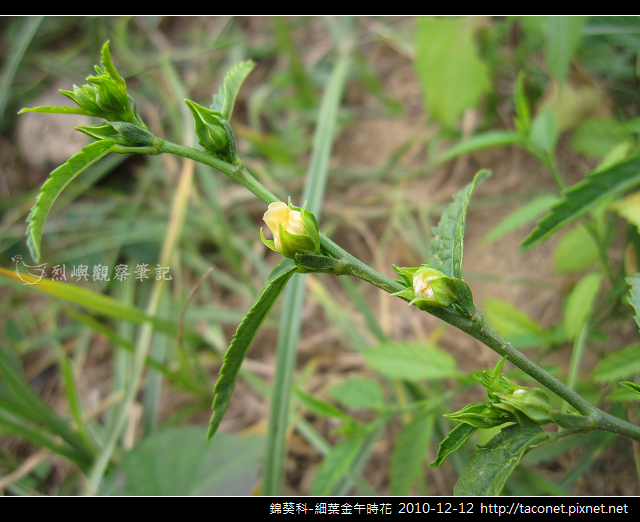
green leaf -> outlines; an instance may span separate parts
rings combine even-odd
[[[243,83],[247,77],[255,67],[255,63],[251,61],[245,61],[237,64],[228,71],[218,94],[214,95],[213,103],[211,109],[220,112],[225,120],[230,121],[234,107],[236,98]]]
[[[251,495],[259,476],[261,463],[264,452],[264,439],[260,437],[221,433],[208,445],[205,441],[206,428],[199,426],[181,426],[166,428],[155,432],[133,447],[131,451],[125,454],[120,468],[115,470],[113,477],[103,485],[99,494],[108,495],[147,496],[187,496],[191,495],[242,496]]]
[[[347,438],[334,446],[325,457],[317,472],[310,491],[310,495],[317,496],[325,496],[331,494],[333,485],[345,474],[348,472],[357,456],[363,441],[359,438]]]
[[[561,228],[583,215],[605,198],[616,195],[640,183],[640,155],[634,155],[626,160],[604,169],[591,172],[586,179],[563,191],[563,198],[553,206],[550,213],[540,221],[536,227],[520,246],[520,251],[527,251],[548,238]]]
[[[533,148],[548,155],[552,154],[556,145],[558,137],[558,126],[555,117],[551,108],[546,108],[537,114],[532,123],[529,138]]]
[[[454,196],[454,200],[443,213],[437,227],[432,228],[434,236],[431,241],[427,252],[430,257],[428,264],[443,272],[448,276],[454,278],[461,278],[462,274],[463,243],[466,226],[466,215],[472,194],[477,186],[492,173],[488,170],[479,170],[472,182],[462,189],[458,194]]]
[[[17,114],[22,114],[28,112],[40,113],[61,114],[73,114],[78,115],[93,116],[93,113],[87,111],[81,108],[77,107],[53,106],[38,106],[40,107],[28,108],[24,108]]]
[[[354,419],[350,416],[335,406],[329,403],[304,392],[298,388],[293,387],[296,396],[303,406],[304,406],[312,412],[319,416],[323,417],[336,418],[349,423],[353,423]]]
[[[622,217],[629,223],[635,225],[640,231],[640,192],[636,192],[628,196],[611,204],[610,208],[620,215]]]
[[[547,30],[545,50],[545,63],[550,74],[557,80],[562,83],[565,79],[573,56],[577,50],[580,42],[583,27],[587,19],[587,16],[550,16],[547,20]]]
[[[501,337],[519,348],[526,347],[544,346],[546,344],[544,334],[542,328],[532,319],[527,314],[516,308],[510,303],[497,299],[486,299],[483,304],[483,310],[489,323]]]
[[[603,157],[610,151],[621,143],[628,141],[630,137],[624,126],[615,120],[602,118],[591,118],[583,122],[577,127],[572,136],[570,143],[573,149],[587,157]]]
[[[475,432],[477,428],[469,424],[461,423],[452,429],[447,436],[441,442],[438,449],[437,455],[435,460],[429,464],[429,467],[437,468],[441,466],[445,459],[451,454],[458,450]]]
[[[382,375],[388,377],[415,381],[423,379],[436,379],[457,375],[455,360],[450,354],[435,346],[418,343],[411,344],[396,342],[386,342],[363,352],[363,356],[368,365]]]
[[[331,387],[328,392],[333,398],[344,406],[349,408],[368,409],[380,409],[384,404],[384,392],[378,383],[371,379],[357,377],[353,377],[337,385]]]
[[[627,381],[622,381],[618,383],[620,384],[620,385],[629,389],[639,394],[640,394],[640,386],[634,383]]]
[[[424,17],[417,20],[415,65],[418,78],[424,93],[424,103],[431,117],[447,126],[453,126],[466,108],[474,107],[482,95],[491,91],[491,85],[486,65],[479,59],[474,40],[474,31],[477,20],[467,17],[457,19],[431,18]]]
[[[103,140],[91,144],[83,148],[81,152],[71,157],[67,162],[56,169],[51,173],[49,179],[45,182],[27,219],[27,242],[32,257],[37,263],[40,259],[40,247],[44,223],[54,202],[67,185],[88,167],[112,151],[116,145],[112,140]]]
[[[518,419],[518,423],[523,423],[522,414],[536,424],[545,424],[551,422],[550,416],[551,408],[550,401],[548,395],[542,390],[534,388],[521,388],[516,390],[511,394],[495,394],[501,401],[493,404],[496,408],[501,408],[514,414]]]
[[[635,275],[626,279],[626,281],[631,287],[630,292],[630,296],[628,297],[628,301],[632,306],[637,314],[633,317],[637,324],[640,328],[640,273],[636,273]]]
[[[408,495],[412,484],[422,470],[433,426],[432,417],[418,412],[414,418],[404,426],[396,440],[394,449],[391,457],[390,478],[390,490],[392,495]]]
[[[568,232],[561,238],[556,247],[553,254],[553,264],[554,268],[558,273],[579,272],[588,268],[599,258],[598,246],[594,239],[585,226],[578,226]]]
[[[521,136],[511,131],[492,131],[474,136],[467,140],[455,145],[436,158],[434,163],[437,165],[442,164],[459,156],[487,148],[511,145],[522,145],[524,142]]]
[[[565,332],[569,340],[573,339],[589,316],[595,299],[598,293],[602,277],[601,273],[591,273],[580,280],[572,290],[567,299],[564,314],[564,322]]]
[[[297,268],[291,259],[283,259],[272,271],[265,287],[252,308],[239,326],[225,355],[219,378],[214,388],[213,412],[207,437],[209,441],[216,432],[227,408],[233,391],[240,367],[254,338],[276,300]]]
[[[484,241],[484,245],[488,245],[494,241],[529,223],[550,209],[552,205],[559,200],[555,195],[547,194],[535,198],[528,203],[511,213],[498,223],[487,235]]]
[[[469,404],[460,410],[450,414],[445,414],[444,417],[451,420],[468,424],[476,428],[485,429],[496,427],[506,423],[516,421],[513,417],[507,413],[494,409],[490,403],[478,402]]]
[[[640,344],[632,344],[620,350],[611,353],[601,360],[594,368],[592,372],[592,378],[597,382],[606,382],[617,381],[640,373]]]
[[[527,100],[525,92],[525,73],[522,69],[518,75],[516,81],[514,95],[514,100],[516,116],[514,119],[514,125],[519,135],[526,137],[530,133],[531,117],[528,100]]]
[[[525,428],[516,425],[512,425],[505,428],[488,442],[485,446],[473,453],[454,487],[454,495],[481,495],[486,496],[497,495],[502,491],[507,479],[525,454],[534,447],[545,443],[551,440],[552,436],[544,432],[541,427]]]

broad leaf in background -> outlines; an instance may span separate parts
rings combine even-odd
[[[596,365],[592,372],[593,379],[597,382],[603,382],[618,381],[635,375],[640,373],[640,344],[634,344],[609,354]]]
[[[429,18],[424,17],[417,20],[415,65],[418,78],[424,93],[424,103],[430,117],[450,127],[456,124],[464,109],[474,107],[482,95],[491,91],[491,87],[487,67],[479,58],[473,37],[477,20],[467,17],[457,19]]]
[[[551,206],[559,200],[555,195],[547,194],[535,198],[528,203],[511,213],[498,223],[487,235],[483,243],[487,245],[509,233],[529,223],[548,211]]]
[[[433,425],[433,417],[419,412],[405,425],[396,440],[394,450],[391,457],[390,480],[391,495],[408,495],[412,484],[416,478],[421,472],[426,455]]]
[[[433,237],[428,248],[429,264],[450,277],[460,279],[462,275],[463,243],[466,226],[466,214],[473,193],[476,187],[492,173],[488,170],[480,170],[476,174],[472,182],[463,188],[459,193],[454,196],[454,200],[443,213],[437,226],[433,228]]]
[[[602,278],[601,273],[595,272],[586,276],[577,283],[568,296],[566,302],[564,312],[564,326],[567,339],[571,340],[575,337],[582,326],[589,316],[599,289]]]
[[[563,191],[563,198],[553,206],[550,213],[538,222],[536,227],[520,246],[520,251],[527,251],[549,238],[561,228],[583,215],[607,197],[619,194],[640,183],[640,155],[636,154],[624,161],[601,170],[592,171],[584,180]]]
[[[573,56],[577,50],[580,42],[583,27],[587,19],[585,16],[549,16],[546,21],[547,29],[545,51],[545,63],[550,74],[560,83],[564,82]]]
[[[213,412],[207,437],[209,441],[216,432],[227,408],[233,391],[240,367],[252,342],[270,310],[296,269],[294,261],[290,259],[283,259],[272,271],[265,287],[252,308],[239,326],[227,351],[220,372],[220,376],[214,388]]]
[[[620,215],[622,217],[629,223],[635,225],[640,231],[640,192],[636,192],[626,197],[611,204],[610,208]]]
[[[220,88],[218,94],[214,95],[211,109],[220,112],[225,120],[230,121],[237,96],[243,83],[247,77],[255,67],[255,63],[251,61],[245,61],[237,64],[228,71],[225,77],[223,84]]]
[[[594,239],[585,226],[577,226],[562,236],[553,252],[553,266],[556,272],[562,274],[570,272],[580,272],[590,267],[599,257],[598,246]]]
[[[344,406],[349,408],[368,409],[378,409],[384,406],[384,391],[377,382],[371,379],[357,377],[353,377],[341,383],[331,387],[328,391],[329,395]]]
[[[583,122],[577,127],[572,136],[570,143],[573,149],[587,157],[603,157],[612,149],[622,143],[630,141],[630,136],[623,124],[612,119],[598,118],[591,118]]]
[[[363,352],[363,356],[367,364],[382,375],[388,377],[415,381],[423,379],[435,379],[457,375],[455,359],[448,353],[436,346],[418,343],[410,344],[406,343],[386,342]]]
[[[43,186],[27,219],[28,224],[27,233],[27,242],[32,258],[38,263],[40,259],[40,247],[44,223],[56,199],[68,184],[87,168],[113,150],[116,145],[115,141],[103,140],[91,144],[83,148],[81,152],[73,156],[65,163],[53,171]]]
[[[628,301],[632,306],[637,314],[633,317],[640,328],[640,274],[635,274],[635,275],[626,279],[626,282],[631,285],[630,296],[628,297]]]
[[[135,445],[131,451],[125,454],[121,467],[114,472],[114,477],[105,484],[100,493],[106,495],[149,496],[185,496],[192,495],[247,496],[254,491],[259,477],[261,462],[264,452],[264,439],[260,437],[221,433],[208,445],[205,441],[206,428],[198,426],[180,426],[162,429]]]
[[[504,487],[507,479],[525,454],[533,448],[552,440],[553,435],[545,433],[541,427],[525,428],[516,425],[512,425],[505,428],[485,445],[471,455],[454,488],[454,495],[498,495]]]
[[[509,303],[503,300],[487,298],[483,304],[483,309],[485,316],[489,323],[500,336],[517,348],[545,346],[546,342],[543,330],[538,324],[526,314]]]
[[[442,441],[439,446],[436,458],[434,461],[429,464],[429,467],[437,468],[441,466],[445,459],[451,454],[458,450],[475,432],[477,428],[467,423],[461,423],[452,429],[447,436]]]

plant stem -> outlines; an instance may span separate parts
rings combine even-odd
[[[570,404],[581,414],[593,419],[595,428],[613,432],[640,441],[640,428],[605,412],[594,406],[557,379],[549,374],[502,339],[498,335],[488,324],[481,310],[471,319],[446,308],[431,307],[428,312],[477,339],[516,366]],[[226,174],[249,190],[267,204],[280,200],[260,184],[245,168],[239,169],[235,166],[195,149],[163,141],[159,148],[159,152],[166,152],[195,160],[212,167]],[[405,289],[403,285],[385,276],[354,257],[330,240],[325,234],[320,234],[321,248],[339,261],[335,271],[335,275],[350,275],[368,282],[390,294]],[[557,179],[560,185],[563,180]]]

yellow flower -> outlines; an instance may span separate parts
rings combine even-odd
[[[281,253],[286,257],[294,259],[296,254],[317,254],[319,250],[319,236],[317,222],[313,214],[307,211],[304,206],[301,208],[293,206],[289,200],[289,205],[282,202],[271,203],[263,218],[273,235],[274,240],[266,240],[261,232],[262,239],[266,246]]]
[[[288,205],[282,202],[276,202],[269,204],[267,212],[265,212],[263,219],[271,231],[274,237],[274,243],[277,250],[282,253],[282,246],[280,238],[279,227],[281,223],[287,233],[302,235],[306,233],[306,228],[300,212],[295,210],[291,210]]]

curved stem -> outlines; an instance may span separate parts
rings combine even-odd
[[[581,414],[594,420],[595,428],[616,433],[640,441],[640,428],[605,412],[594,406],[557,379],[549,374],[500,337],[489,325],[480,309],[471,319],[446,308],[431,307],[428,312],[477,339],[516,366],[570,404]],[[279,201],[277,197],[262,186],[249,172],[244,166],[233,165],[198,150],[164,141],[159,147],[159,151],[186,157],[210,166],[226,174],[249,190],[267,204]],[[364,280],[389,293],[397,292],[403,290],[404,286],[376,271],[347,252],[330,240],[325,234],[320,234],[320,243],[325,252],[338,260],[335,270],[335,275],[349,275]]]

